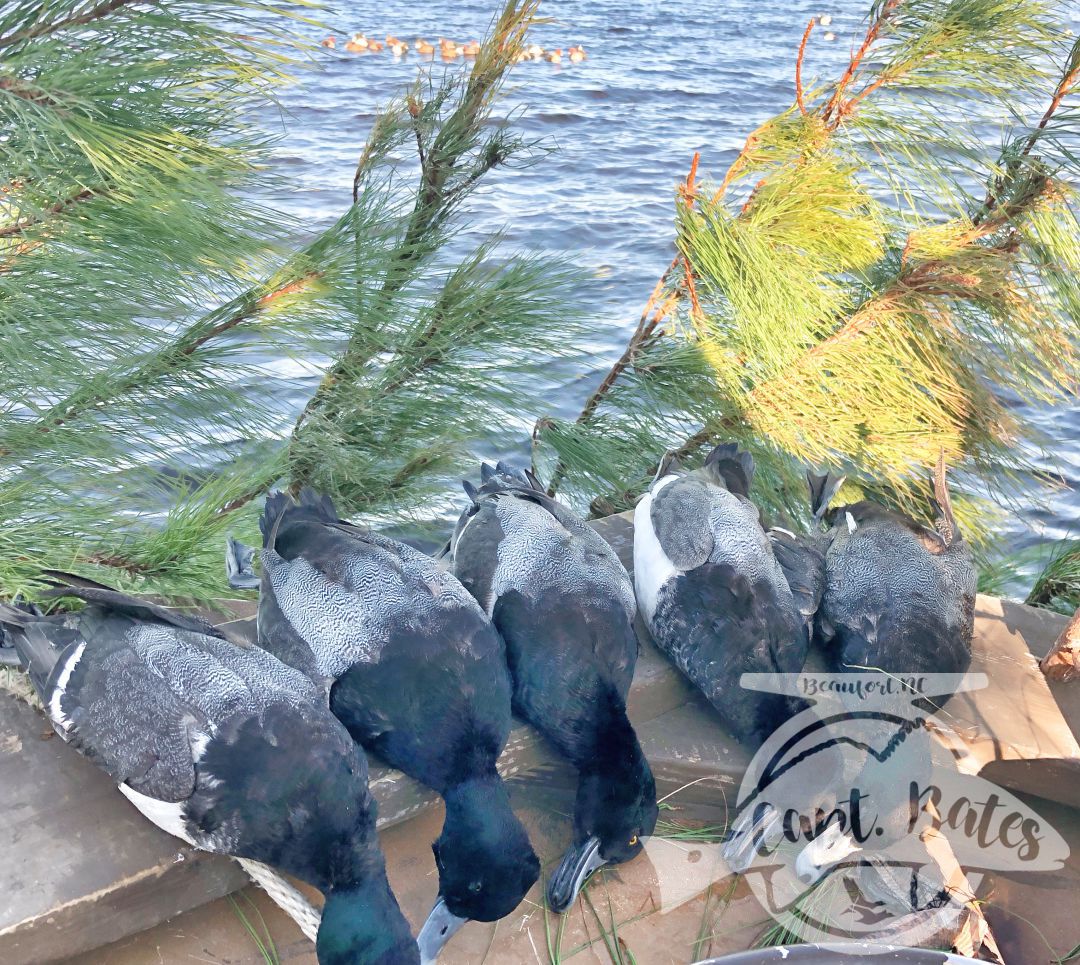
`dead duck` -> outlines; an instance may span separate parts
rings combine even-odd
[[[81,613],[50,617],[28,610],[0,604],[0,622],[12,637],[57,734],[109,775],[123,795],[155,825],[200,849],[263,861],[319,888],[327,896],[315,948],[321,965],[346,965],[357,962],[410,965],[420,962],[417,945],[390,889],[375,827],[376,805],[369,792],[367,763],[312,682],[258,647],[231,644],[211,625],[69,574],[50,573],[63,586],[48,595],[77,597],[88,605]]]
[[[825,585],[817,620],[817,634],[834,670],[878,670],[891,675],[930,673],[964,674],[970,664],[973,634],[976,574],[970,551],[959,530],[952,508],[942,457],[932,474],[937,516],[933,530],[910,518],[869,500],[830,509],[828,505],[837,488],[829,475],[818,478],[813,509],[830,524],[825,561]]]
[[[268,496],[261,524],[263,539],[261,580],[247,566],[250,551],[229,543],[233,585],[260,585],[258,630],[260,645],[316,682],[333,712],[358,743],[441,795],[447,808],[442,831],[432,847],[439,875],[439,897],[418,938],[425,961],[433,961],[446,941],[469,919],[495,921],[512,912],[539,876],[540,866],[525,831],[511,809],[508,792],[495,767],[511,728],[511,688],[503,641],[467,589],[425,553],[341,520],[330,500],[304,488],[298,503],[282,492]]]
[[[587,877],[600,866],[634,859],[654,829],[658,813],[654,778],[626,712],[626,698],[633,676],[638,647],[633,625],[635,607],[632,581],[616,555],[596,531],[565,506],[547,495],[532,473],[501,464],[482,467],[482,487],[464,486],[470,498],[447,549],[455,574],[476,597],[505,640],[514,690],[514,712],[533,724],[579,772],[573,823],[573,842],[548,882],[548,904],[558,913],[571,906]]]
[[[755,467],[750,454],[731,444],[715,447],[699,470],[688,473],[663,467],[635,510],[634,573],[639,608],[657,644],[703,693],[738,739],[756,747],[793,711],[786,697],[744,689],[739,682],[743,672],[798,673],[808,654],[813,619],[823,582],[821,552],[784,530],[765,531],[749,495]],[[799,600],[792,590],[793,583],[799,590]]]

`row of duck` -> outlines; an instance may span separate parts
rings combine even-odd
[[[343,43],[343,49],[352,53],[377,53],[387,50],[395,57],[400,58],[412,51],[420,55],[433,57],[437,54],[445,61],[452,61],[459,58],[472,59],[478,55],[481,47],[480,42],[475,40],[462,43],[440,37],[435,44],[419,37],[411,44],[389,34],[383,41],[368,37],[362,33],[356,33]],[[584,46],[574,45],[565,49],[561,48],[546,49],[537,44],[530,44],[517,54],[514,62],[543,61],[560,64],[564,59],[576,64],[588,59]],[[319,42],[321,46],[330,49],[336,49],[339,43],[335,35],[329,35]]]
[[[268,496],[261,522],[260,575],[253,570],[254,551],[230,540],[227,562],[232,585],[260,588],[256,645],[238,645],[206,621],[68,574],[50,572],[47,595],[76,597],[87,604],[80,612],[45,615],[32,605],[0,605],[0,621],[27,667],[56,733],[106,771],[133,805],[158,826],[199,848],[258,860],[311,884],[326,895],[316,949],[321,963],[430,963],[465,920],[494,921],[511,913],[538,879],[541,867],[496,767],[516,715],[532,724],[579,773],[570,846],[548,879],[546,901],[556,913],[568,910],[591,872],[638,856],[658,816],[655,781],[625,708],[638,651],[633,619],[640,613],[657,644],[702,692],[737,739],[755,746],[794,711],[788,698],[740,688],[742,672],[799,672],[813,646],[820,646],[834,668],[874,666],[888,673],[964,670],[970,657],[975,572],[951,511],[942,470],[936,478],[940,525],[933,531],[869,501],[830,509],[838,479],[811,476],[812,515],[824,525],[809,537],[764,527],[750,496],[755,464],[746,451],[719,446],[695,472],[664,465],[635,512],[634,578],[595,529],[545,490],[529,470],[486,465],[439,560],[340,518],[330,500],[311,491]],[[439,896],[416,941],[390,889],[376,831],[365,752],[371,752],[442,795],[446,820],[432,848]]]

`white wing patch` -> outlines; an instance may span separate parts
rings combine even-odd
[[[58,677],[54,688],[49,700],[49,711],[52,721],[66,732],[70,729],[70,722],[63,713],[61,702],[72,673],[76,665],[79,661],[85,649],[86,644],[84,640],[79,644],[66,661]]]
[[[651,627],[657,604],[658,595],[662,587],[679,572],[665,553],[654,531],[651,512],[653,496],[679,477],[672,475],[659,480],[637,505],[634,518],[634,581],[638,605],[647,624]]]
[[[156,799],[136,791],[125,784],[119,784],[119,790],[144,816],[161,829],[185,841],[193,846],[197,846],[189,834],[184,816],[184,802],[167,802]]]

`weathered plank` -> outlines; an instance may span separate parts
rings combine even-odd
[[[0,893],[0,961],[13,963],[51,960],[125,936],[242,886],[247,878],[233,861],[194,850],[148,823],[117,791],[103,773],[54,736],[39,713],[12,696],[0,696]]]

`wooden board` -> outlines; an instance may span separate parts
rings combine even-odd
[[[955,695],[946,705],[943,716],[965,744],[957,764],[965,773],[977,773],[999,785],[1080,807],[1080,744],[1070,724],[1040,669],[1032,648],[1048,649],[1066,621],[1063,617],[989,597],[979,596],[976,603],[976,624],[971,672],[986,674],[988,687]],[[1080,690],[1067,684],[1058,686],[1080,699]]]

